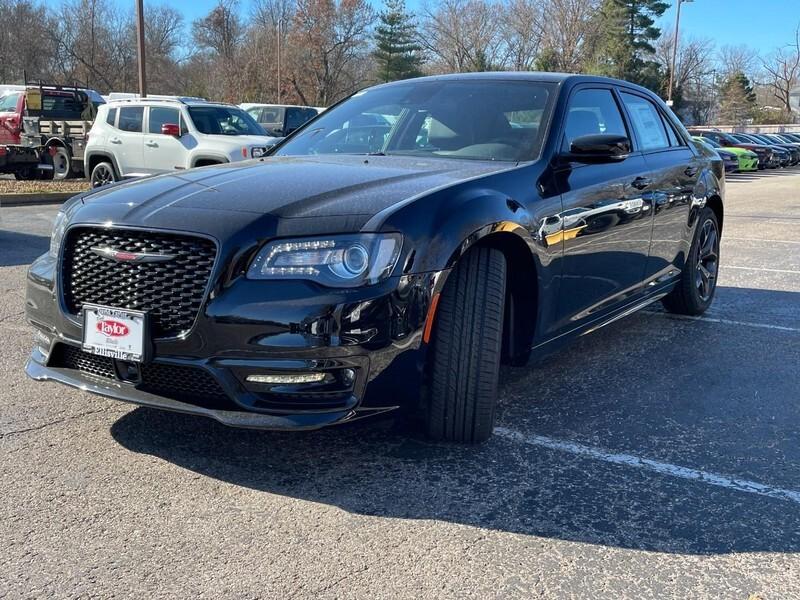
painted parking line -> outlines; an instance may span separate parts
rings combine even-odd
[[[796,240],[787,240],[759,238],[751,238],[735,237],[725,236],[721,239],[724,241],[742,241],[758,243],[768,243],[791,244],[800,244],[800,241]]]
[[[800,275],[800,271],[796,270],[773,269],[769,268],[736,266],[727,265],[723,265],[722,270],[733,269],[737,270],[758,271],[789,274],[796,274]]]
[[[800,491],[775,487],[752,481],[681,466],[628,454],[611,452],[603,449],[535,434],[524,434],[501,426],[494,429],[494,434],[502,438],[519,443],[540,447],[619,465],[640,469],[668,476],[695,481],[740,492],[749,493],[792,502],[800,505]]]
[[[642,311],[643,314],[659,316],[677,320],[697,321],[738,326],[744,326],[771,330],[800,333],[800,328],[794,327],[775,325],[763,323],[743,321],[705,316],[695,316],[674,314],[662,312],[650,311]]]

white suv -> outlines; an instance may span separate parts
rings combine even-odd
[[[100,106],[85,148],[85,170],[94,188],[121,179],[262,157],[279,139],[265,135],[263,130],[250,115],[236,106],[193,99],[158,100],[154,99],[111,101]]]

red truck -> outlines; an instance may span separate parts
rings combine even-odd
[[[22,91],[10,91],[0,98],[0,172],[12,173],[19,179],[35,178],[41,174],[44,178],[63,179],[83,173],[83,156],[88,133],[92,126],[97,106],[105,101],[96,91],[82,88],[43,84],[27,85]]]
[[[22,147],[21,142],[22,120],[25,107],[25,91],[10,91],[0,98],[0,173],[13,173],[17,179],[31,179],[36,175],[39,162],[39,153],[35,148]]]

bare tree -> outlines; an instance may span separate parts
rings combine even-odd
[[[547,68],[554,71],[573,72],[581,71],[590,57],[594,55],[594,46],[597,40],[597,16],[599,8],[599,0],[546,0],[544,5],[543,28],[544,39],[543,46],[547,59]]]
[[[355,91],[364,85],[369,73],[368,36],[370,27],[376,18],[375,12],[365,0],[299,0],[289,39],[287,61],[289,69],[289,80],[296,94],[304,104],[316,104],[327,105]]]
[[[739,72],[743,73],[750,77],[754,75],[759,63],[758,53],[747,45],[726,45],[721,47],[718,56],[718,62],[722,77],[726,77]]]
[[[786,46],[778,49],[769,57],[763,61],[763,67],[768,74],[775,98],[781,102],[781,108],[785,110],[787,114],[791,112],[790,93],[800,79],[800,24],[794,32],[794,40]]]
[[[426,51],[434,58],[434,70],[457,72],[489,70],[505,66],[507,48],[501,29],[504,12],[503,5],[487,0],[443,0],[439,5],[424,7],[421,26],[422,37],[421,42]]]
[[[511,0],[506,8],[502,24],[502,36],[508,49],[508,65],[511,69],[521,71],[533,69],[541,47],[544,36],[544,15],[543,0]]]

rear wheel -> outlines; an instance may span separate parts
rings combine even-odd
[[[117,181],[118,179],[112,164],[108,162],[100,162],[92,170],[90,178],[91,187],[94,188],[100,187]]]
[[[719,227],[716,214],[706,206],[700,214],[692,245],[678,284],[662,301],[667,310],[674,313],[690,315],[699,315],[706,311],[713,301],[716,288],[719,260]]]
[[[491,436],[494,423],[502,343],[506,280],[506,259],[499,250],[487,248],[476,248],[463,257],[450,276],[439,300],[435,318],[430,377],[426,410],[426,430],[431,439],[473,443],[484,441]]]
[[[68,150],[61,146],[55,146],[51,148],[52,153],[48,162],[53,166],[52,175],[53,180],[63,180],[69,178],[72,174],[72,158]]]

